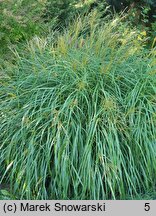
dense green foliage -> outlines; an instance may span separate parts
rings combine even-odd
[[[74,15],[76,12],[75,4],[79,1],[71,0],[63,0],[65,1],[59,0],[55,0],[53,1],[47,1],[45,13],[44,17],[45,17],[48,22],[50,20],[54,18],[57,20],[55,20],[57,27],[64,27],[65,24],[70,21],[74,18]]]
[[[5,76],[1,81],[0,94],[0,139],[1,153],[0,157],[1,177],[1,183],[6,183],[10,185],[10,191],[16,198],[25,199],[120,199],[133,198],[148,191],[155,192],[156,160],[156,102],[155,97],[156,93],[155,50],[147,51],[143,48],[142,41],[138,40],[139,32],[130,30],[119,18],[98,26],[99,20],[94,12],[92,16],[86,17],[83,21],[79,19],[67,30],[63,34],[53,38],[45,39],[36,38],[29,43],[27,55],[19,56],[17,65],[11,71],[9,77]]]
[[[128,15],[127,19],[141,30],[144,29],[148,32],[148,38],[150,35],[152,43],[156,35],[156,25],[155,18],[156,4],[155,0],[151,1],[137,1],[127,0],[123,1],[109,0],[65,0],[66,1],[58,0],[36,0],[38,1],[30,0],[0,0],[0,44],[1,48],[0,52],[0,56],[5,55],[5,59],[9,59],[8,48],[13,46],[22,41],[28,40],[35,35],[39,35],[44,32],[44,33],[48,33],[48,29],[52,29],[55,24],[55,29],[60,30],[68,26],[69,22],[71,22],[80,14],[86,14],[96,8],[104,16],[106,15],[105,11],[109,4],[114,12],[114,8],[118,12],[123,10],[128,11]],[[127,10],[124,9],[127,8]]]
[[[81,0],[77,1],[73,0],[57,1],[53,0],[55,1],[47,1],[44,18],[48,21],[54,18],[55,18],[55,24],[57,29],[62,30],[62,28],[66,27],[79,13],[82,14],[87,13],[95,9],[96,8],[101,15],[102,18],[104,17],[110,13],[119,12],[117,13],[122,12],[124,11],[127,15],[126,20],[131,22],[130,23],[134,26],[138,26],[136,27],[141,31],[145,31],[149,39],[148,42],[148,46],[150,46],[155,43],[156,33],[156,1],[154,0],[140,0],[136,1],[130,0]],[[104,22],[103,21],[101,18],[101,22]],[[109,6],[109,11],[108,9]]]

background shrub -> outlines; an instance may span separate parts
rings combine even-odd
[[[0,2],[0,44],[1,48],[0,53],[1,57],[4,54],[6,59],[9,59],[8,47],[12,45],[14,45],[25,40],[28,40],[33,36],[37,34],[41,34],[43,30],[43,23],[44,21],[41,17],[45,7],[45,2],[47,1],[21,0],[3,0],[1,1]],[[44,32],[46,28],[46,25],[44,25]]]

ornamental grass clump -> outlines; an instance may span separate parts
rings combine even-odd
[[[21,199],[120,199],[133,198],[148,191],[155,191],[156,161],[156,72],[155,61],[156,50],[145,51],[142,41],[138,41],[138,33],[129,29],[127,24],[122,24],[120,17],[101,25],[94,14],[84,19],[79,19],[67,30],[63,34],[51,39],[34,38],[28,45],[28,49],[25,54],[18,56],[18,62],[9,74],[9,78],[2,79],[0,89],[0,168],[1,183],[10,185],[10,193]]]

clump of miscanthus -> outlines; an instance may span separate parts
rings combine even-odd
[[[146,51],[143,42],[138,39],[138,33],[122,23],[122,17],[100,23],[95,13],[84,18],[79,18],[63,33],[55,37],[51,36],[46,39],[36,37],[28,43],[26,54],[18,55],[18,62],[9,74],[9,78],[2,79],[0,86],[0,165],[1,169],[0,174],[1,183],[6,183],[10,185],[10,192],[22,199],[121,199],[132,198],[151,189],[155,191],[156,161],[156,61],[156,50]]]

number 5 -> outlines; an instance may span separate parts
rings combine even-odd
[[[150,203],[145,203],[144,211],[145,209],[145,211],[149,211],[150,209]]]

